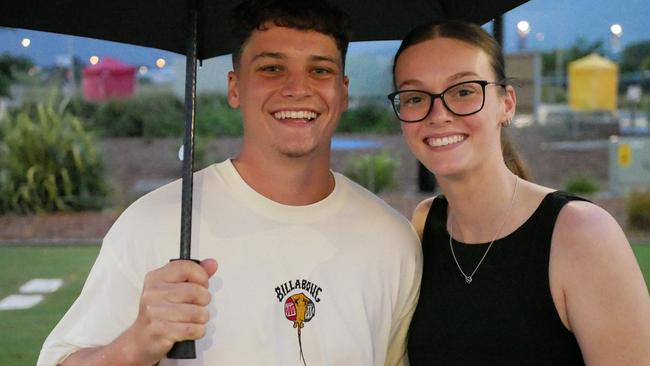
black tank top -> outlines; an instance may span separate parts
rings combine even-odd
[[[548,270],[552,233],[559,212],[566,203],[580,198],[558,191],[547,195],[529,219],[513,233],[496,241],[469,285],[456,266],[449,247],[449,235],[446,229],[448,203],[443,196],[437,197],[433,202],[424,227],[422,244],[424,265],[420,297],[409,331],[408,352],[411,365],[585,365],[575,337],[562,323],[553,302],[550,290]],[[452,241],[459,264],[467,274],[471,273],[490,243],[469,245]]]

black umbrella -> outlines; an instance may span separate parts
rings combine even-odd
[[[102,1],[82,0],[29,0],[15,1],[5,0],[0,6],[0,26],[29,29],[101,39],[162,49],[186,55],[185,126],[182,186],[180,259],[190,259],[194,132],[197,59],[202,60],[230,52],[233,44],[226,19],[232,7],[241,1],[197,0],[121,0]],[[352,17],[352,41],[385,40],[400,39],[415,25],[435,20],[450,19],[462,19],[482,24],[529,0],[413,0],[409,1],[381,0],[332,0]],[[194,358],[194,342],[176,343],[188,348],[176,347],[168,355],[174,358]]]
[[[230,52],[232,45],[229,28],[226,20],[231,8],[241,1],[205,0],[115,0],[108,1],[52,0],[33,0],[11,1],[6,0],[0,6],[0,26],[23,28],[88,37],[156,48],[183,54],[188,54],[188,39],[192,39],[192,28],[193,10],[197,15],[198,24],[197,31],[198,45],[196,53],[199,61]],[[399,40],[415,25],[438,19],[456,18],[483,24],[528,0],[417,0],[406,1],[387,0],[332,0],[352,16],[353,41],[382,40]]]

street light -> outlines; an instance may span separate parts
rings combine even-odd
[[[28,38],[23,38],[21,41],[21,45],[25,48],[29,47],[31,43],[31,40]]]
[[[623,29],[621,25],[617,23],[610,25],[610,32],[611,34],[610,41],[612,52],[615,54],[619,52],[620,50],[620,40],[623,34]]]
[[[518,48],[520,51],[525,49],[526,47],[526,41],[527,37],[531,30],[531,28],[529,22],[525,20],[522,20],[517,23],[518,36],[519,36]]]
[[[99,61],[99,57],[94,55],[89,58],[89,62],[93,65],[96,65]]]
[[[162,58],[158,58],[156,61],[156,66],[161,69],[165,67],[166,63],[166,60]]]
[[[623,31],[623,29],[621,25],[617,23],[610,25],[610,30],[612,34],[618,37],[619,37],[622,35]]]

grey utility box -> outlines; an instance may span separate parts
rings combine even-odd
[[[610,191],[616,195],[624,195],[634,190],[650,190],[650,137],[633,137],[611,136],[609,147],[609,179]]]

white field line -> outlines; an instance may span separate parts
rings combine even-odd
[[[0,311],[5,310],[19,310],[32,308],[44,300],[44,294],[55,292],[63,285],[63,280],[55,278],[56,279],[33,279],[27,282],[20,287],[19,292],[22,294],[13,294],[6,297],[0,301]]]
[[[5,310],[14,310],[27,309],[32,307],[36,305],[42,301],[44,297],[43,295],[15,295],[13,294],[8,296],[0,301],[0,311]]]
[[[54,292],[60,288],[63,284],[63,280],[58,278],[54,279],[33,279],[24,284],[20,287],[19,292],[23,294],[36,293],[50,293]]]

